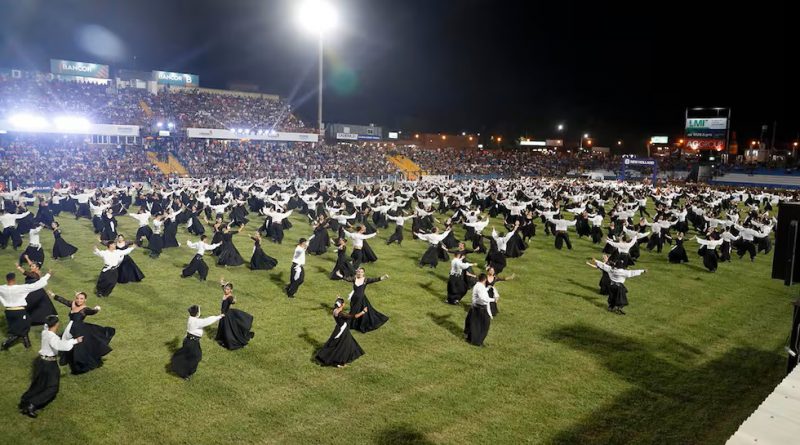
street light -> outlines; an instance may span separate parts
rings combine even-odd
[[[322,115],[323,87],[323,46],[324,35],[335,27],[338,21],[338,14],[332,4],[324,0],[306,0],[298,7],[296,18],[299,25],[311,34],[316,34],[318,38],[318,123],[320,136],[324,133]]]
[[[618,146],[621,146],[622,145],[622,141],[620,140],[621,141],[617,141]]]
[[[564,124],[558,124],[557,129],[559,131],[563,131],[564,127]]]
[[[581,139],[580,141],[580,145],[579,149],[582,150],[583,148],[583,140],[589,138],[589,134],[587,133],[585,133]]]

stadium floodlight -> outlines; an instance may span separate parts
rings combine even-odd
[[[327,32],[336,27],[338,20],[338,15],[336,10],[330,2],[323,0],[306,0],[299,5],[296,17],[298,24],[307,31],[315,34]]]
[[[162,128],[163,126],[163,122],[158,122],[157,125],[158,128]]]
[[[61,131],[70,132],[81,132],[88,131],[91,126],[90,122],[86,118],[75,116],[61,116],[55,118],[54,121],[56,128]]]
[[[318,130],[321,136],[324,132],[322,113],[323,93],[323,67],[324,35],[336,27],[338,20],[338,13],[332,4],[325,0],[304,0],[300,5],[296,12],[296,20],[300,27],[313,34],[317,35],[318,42]]]
[[[169,122],[167,125],[169,129],[173,129],[175,125],[173,124],[175,123]]]
[[[8,120],[11,125],[18,129],[25,130],[38,130],[47,126],[47,122],[44,117],[25,113],[22,113],[11,116]]]
[[[559,131],[563,131],[564,127],[564,124],[558,124],[557,129]]]

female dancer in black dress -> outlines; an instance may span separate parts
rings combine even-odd
[[[169,214],[164,220],[163,248],[170,248],[179,247],[180,245],[177,240],[177,230],[179,223],[177,218],[179,214],[183,212],[184,208],[183,207],[178,210]]]
[[[225,315],[219,322],[216,340],[219,344],[227,349],[232,350],[240,349],[248,344],[249,340],[254,337],[254,332],[251,331],[253,319],[253,316],[243,311],[231,308],[231,305],[236,303],[233,293],[233,284],[225,281],[221,277],[220,282],[224,293],[221,308],[221,313]]]
[[[351,328],[364,333],[375,330],[388,321],[388,317],[373,308],[366,295],[365,290],[367,285],[388,279],[389,275],[384,275],[379,278],[366,278],[364,268],[357,268],[355,277],[343,277],[345,281],[353,283],[353,290],[350,296],[350,315],[354,315],[360,312],[366,307],[372,308],[365,317],[359,318],[353,321]]]
[[[198,365],[202,358],[202,350],[200,344],[200,340],[203,334],[203,329],[223,318],[225,314],[203,318],[199,318],[200,314],[200,308],[196,305],[192,305],[188,310],[190,315],[187,324],[187,334],[184,339],[182,347],[175,352],[172,357],[170,367],[175,374],[187,380],[196,372]]]
[[[27,391],[22,395],[19,405],[22,414],[32,418],[38,417],[36,411],[42,409],[55,399],[59,391],[60,381],[60,371],[57,360],[57,355],[61,352],[69,351],[76,345],[83,341],[82,337],[75,338],[70,340],[62,340],[58,335],[59,319],[57,315],[51,315],[47,317],[42,336],[42,345],[39,351],[39,357],[35,360],[32,381]]]
[[[367,306],[355,314],[348,314],[344,312],[344,299],[338,296],[333,311],[333,315],[336,325],[328,340],[318,352],[315,357],[318,362],[324,366],[335,366],[341,368],[354,361],[364,354],[364,352],[353,337],[348,328],[351,320],[357,320],[370,312]]]
[[[322,216],[320,216],[314,224],[314,236],[309,243],[309,246],[307,252],[313,255],[321,255],[327,252],[330,242],[328,231],[329,224],[327,219]]]
[[[232,241],[233,234],[230,229],[230,225],[225,225],[222,230],[222,244],[219,249],[217,265],[228,266],[239,266],[244,264],[244,260]],[[242,227],[239,232],[244,228]]]
[[[46,292],[44,289],[39,289],[29,293],[26,297],[27,304],[25,308],[31,325],[40,325],[44,324],[47,316],[52,315],[57,315],[57,312]],[[25,277],[25,284],[29,284],[37,282],[41,277],[41,271],[38,263],[32,261],[26,256],[29,271],[25,271],[20,265],[16,266],[18,271],[22,273]]]
[[[490,309],[493,317],[500,313],[497,304],[500,297],[499,293],[495,287],[495,283],[503,281],[510,281],[515,278],[515,274],[512,274],[506,278],[502,278],[497,275],[493,267],[489,266],[486,271],[487,279],[485,285],[489,296],[492,300],[490,303]]]
[[[117,236],[117,221],[115,217],[111,208],[107,208],[101,217],[101,222],[102,228],[100,234],[101,242],[111,242],[115,240]]]
[[[339,238],[337,241],[337,261],[330,275],[330,280],[341,280],[346,277],[355,275],[355,270],[349,258],[346,253],[347,249],[347,241],[343,238]]]
[[[75,295],[75,299],[71,301],[49,292],[48,293],[52,298],[70,308],[69,318],[70,322],[64,332],[62,338],[66,340],[74,338],[83,337],[83,342],[78,345],[64,355],[64,358],[69,365],[73,374],[83,374],[103,365],[103,357],[113,350],[109,345],[115,334],[115,328],[105,327],[85,322],[85,318],[90,315],[94,315],[100,312],[100,306],[90,308],[85,305],[87,296],[84,292],[80,292]]]
[[[143,273],[130,255],[125,255],[118,269],[118,277],[117,282],[121,283],[138,282],[142,281],[145,277],[144,273]],[[119,234],[116,239],[117,250],[123,250],[134,245],[126,242],[123,235]]]
[[[62,234],[60,228],[59,223],[54,221],[51,226],[53,230],[54,240],[53,253],[53,257],[56,261],[61,258],[67,258],[65,257],[73,258],[73,256],[78,250],[76,247],[68,243],[62,238]]]
[[[261,236],[257,233],[250,237],[254,241],[253,254],[252,254],[249,266],[251,270],[270,270],[277,266],[278,262],[277,259],[268,256],[263,250],[261,246]]]
[[[677,264],[687,262],[689,261],[686,251],[683,245],[684,239],[684,234],[680,231],[674,239],[675,245],[669,250],[668,256],[669,262]]]

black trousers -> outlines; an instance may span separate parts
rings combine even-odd
[[[398,227],[395,231],[390,237],[387,242],[387,245],[396,242],[399,244],[401,244],[403,240],[403,231],[402,227]]]
[[[33,374],[31,383],[29,388],[22,396],[20,402],[20,407],[24,408],[32,404],[36,410],[43,408],[55,399],[59,391],[60,381],[60,370],[57,361],[50,361],[37,357],[33,365]]]
[[[293,297],[298,290],[300,286],[304,281],[304,270],[302,266],[293,262],[290,271],[290,283],[286,288],[286,292],[288,296]]]
[[[572,250],[572,246],[567,232],[556,232],[555,241],[554,240],[556,249],[562,250],[562,243],[565,243],[568,249]]]
[[[0,248],[6,249],[9,239],[11,239],[13,248],[15,249],[19,248],[22,244],[22,240],[20,235],[16,228],[12,226],[4,229],[0,234]]]
[[[749,253],[751,259],[755,258],[757,253],[756,247],[753,241],[747,240],[741,240],[739,247],[736,252],[741,259],[745,253]]]
[[[7,348],[13,345],[17,340],[22,339],[26,348],[30,347],[29,332],[31,324],[26,310],[7,310],[5,312],[7,323],[8,338],[2,343],[3,348]]]
[[[193,275],[196,271],[199,275],[201,280],[206,280],[208,273],[209,269],[202,256],[200,255],[195,255],[187,267],[183,269],[182,273],[182,277],[186,278]]]

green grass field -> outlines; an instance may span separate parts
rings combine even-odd
[[[334,325],[329,311],[336,294],[347,295],[350,284],[327,280],[336,252],[307,259],[306,282],[292,301],[283,294],[295,240],[312,232],[302,217],[294,215],[284,245],[264,244],[264,250],[281,262],[273,271],[215,267],[211,256],[209,282],[178,277],[193,253],[189,248],[168,249],[155,261],[138,249],[132,255],[147,277],[142,283],[119,285],[108,299],[89,298],[88,305],[101,304],[103,311],[88,321],[118,329],[104,367],[76,377],[62,367],[61,394],[34,421],[17,413],[16,405],[29,383],[30,365],[38,350],[41,327],[32,329],[33,348],[27,352],[20,344],[0,354],[0,443],[184,443],[189,444],[242,443],[663,443],[668,444],[723,443],[784,376],[785,360],[782,350],[790,326],[792,297],[781,282],[769,279],[771,256],[722,264],[716,274],[705,271],[694,242],[687,242],[690,264],[670,265],[666,255],[644,252],[636,267],[649,269],[646,275],[628,280],[630,303],[625,317],[608,313],[596,287],[601,273],[583,264],[590,256],[600,257],[601,246],[571,234],[575,250],[556,251],[539,223],[536,237],[522,259],[510,259],[506,274],[516,273],[517,280],[499,285],[501,312],[494,320],[484,349],[464,343],[461,333],[469,297],[458,307],[443,304],[449,264],[442,264],[434,271],[416,267],[427,243],[412,240],[408,230],[403,247],[384,245],[393,227],[369,242],[381,259],[367,268],[367,276],[391,275],[390,280],[367,287],[370,301],[391,319],[383,328],[368,334],[353,333],[367,354],[346,369],[324,368],[313,363],[314,352],[327,339]],[[188,305],[201,304],[205,316],[218,312],[221,296],[217,282],[222,275],[236,284],[237,307],[255,315],[255,338],[245,349],[231,352],[215,344],[213,327],[202,340],[204,356],[196,375],[188,382],[167,373],[166,366],[184,336]],[[64,238],[81,249],[74,260],[51,261],[52,234],[43,230],[41,237],[48,257],[45,267],[55,270],[48,289],[67,297],[79,289],[92,292],[102,261],[90,253],[95,239],[89,220],[60,215]],[[0,251],[4,273],[12,270],[19,251]],[[244,258],[249,261],[252,242],[242,233],[235,241]],[[136,226],[133,218],[119,217],[122,233],[133,236]],[[189,236],[182,226],[178,238],[183,244]],[[67,308],[56,305],[63,319]]]

